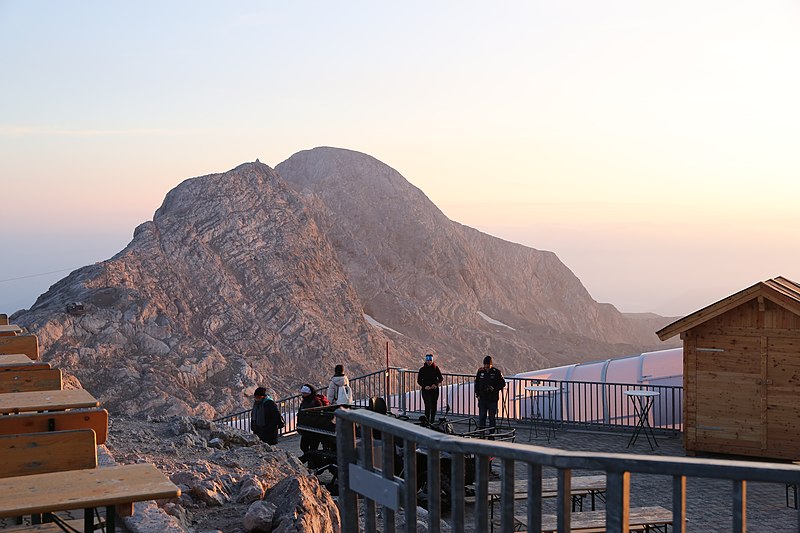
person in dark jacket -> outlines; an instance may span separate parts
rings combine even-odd
[[[315,390],[313,386],[309,384],[305,384],[299,389],[302,399],[298,410],[301,411],[312,408],[323,406],[322,401],[318,398]],[[316,434],[303,431],[297,431],[301,434],[300,447],[303,453],[308,451],[318,449],[320,442],[320,436]]]
[[[425,408],[425,416],[430,424],[434,423],[437,410],[437,406],[439,395],[439,385],[443,380],[442,374],[439,368],[434,362],[432,353],[425,355],[425,364],[419,369],[417,381],[422,390],[421,392]]]
[[[476,375],[474,387],[475,395],[478,400],[479,414],[479,419],[478,424],[481,429],[485,428],[487,415],[489,419],[489,425],[493,433],[496,426],[496,417],[500,392],[505,386],[505,380],[500,370],[493,367],[492,357],[487,355],[483,361],[483,367],[478,370]]]
[[[277,444],[281,417],[280,413],[275,402],[264,387],[258,387],[254,392],[254,402],[251,412],[250,420],[251,426],[251,431],[257,435],[262,441],[272,445]]]

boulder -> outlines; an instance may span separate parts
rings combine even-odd
[[[274,504],[262,501],[255,501],[250,505],[244,518],[243,525],[246,532],[251,533],[269,533],[273,531],[273,522],[276,510],[277,510]]]

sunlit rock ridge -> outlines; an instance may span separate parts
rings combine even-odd
[[[130,245],[109,260],[76,270],[40,296],[32,308],[12,318],[39,336],[44,358],[75,377],[114,412],[219,415],[243,408],[254,386],[264,384],[284,395],[304,382],[323,383],[336,363],[345,362],[350,376],[383,367],[388,342],[393,364],[416,368],[424,351],[435,351],[446,370],[471,372],[487,352],[508,372],[638,352],[659,345],[652,329],[622,315],[612,306],[595,302],[578,280],[553,254],[503,241],[447,219],[425,195],[390,167],[365,154],[335,148],[320,148],[296,154],[274,170],[258,162],[244,164],[228,172],[188,179],[169,192],[152,220],[137,227]],[[88,313],[72,317],[64,312],[67,302],[84,301]]]

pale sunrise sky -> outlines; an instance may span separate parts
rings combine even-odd
[[[364,151],[398,170],[452,219],[502,238],[556,253],[598,301],[611,303],[621,310],[687,314],[754,283],[780,274],[800,281],[800,67],[800,3],[792,1],[647,1],[403,2],[206,2],[0,1],[0,177],[3,228],[0,233],[0,313],[31,306],[36,297],[72,269],[111,257],[129,242],[136,225],[151,218],[168,191],[186,178],[224,171],[257,158],[273,167],[297,151],[324,145]]]

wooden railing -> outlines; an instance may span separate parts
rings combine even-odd
[[[441,461],[446,454],[450,465],[450,524],[454,532],[465,530],[465,458],[470,457],[475,462],[475,498],[474,521],[475,531],[489,531],[489,502],[488,489],[490,458],[501,463],[500,529],[504,532],[513,532],[515,524],[515,465],[521,462],[527,466],[527,510],[523,519],[529,531],[542,531],[542,470],[545,466],[557,469],[557,531],[563,533],[571,530],[571,477],[574,470],[603,471],[607,477],[607,495],[604,528],[611,533],[629,533],[631,473],[667,476],[671,481],[673,530],[677,533],[686,533],[686,478],[728,479],[732,482],[731,504],[733,533],[746,532],[746,494],[748,481],[800,484],[800,468],[794,465],[675,457],[661,457],[566,451],[529,445],[465,438],[436,432],[392,417],[363,410],[339,409],[336,414],[339,485],[339,501],[343,532],[359,532],[358,498],[364,498],[366,531],[375,531],[377,506],[382,509],[385,532],[394,532],[395,512],[402,508],[405,514],[405,532],[416,532],[417,481],[417,450],[425,450],[428,494],[439,494],[441,489]],[[435,533],[441,529],[442,505],[439,498],[429,498],[428,503],[428,530]],[[402,479],[395,476],[395,446],[402,442]],[[381,441],[374,439],[371,429],[380,431]],[[374,450],[382,450],[379,457],[374,456]],[[383,466],[380,470],[373,466],[379,462]]]

